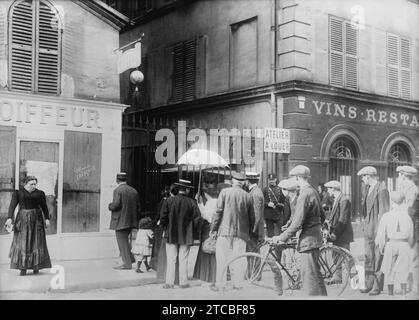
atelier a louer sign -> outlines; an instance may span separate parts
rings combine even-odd
[[[264,128],[264,137],[263,141],[264,147],[264,152],[279,153],[290,153],[290,129],[272,128]]]

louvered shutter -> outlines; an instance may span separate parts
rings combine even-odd
[[[400,39],[400,54],[401,58],[400,63],[400,69],[401,91],[401,97],[405,99],[411,99],[411,48],[410,41],[406,39]]]
[[[343,86],[344,82],[343,72],[344,70],[344,64],[343,31],[343,22],[337,19],[331,17],[329,21],[330,50],[329,53],[329,73],[330,85]]]
[[[172,99],[175,101],[181,101],[183,98],[183,87],[184,65],[184,56],[183,43],[177,43],[173,48],[173,65],[172,84],[173,82],[172,89]]]
[[[205,96],[206,90],[206,55],[208,39],[208,36],[205,36],[198,37],[196,47],[196,97],[199,98]]]
[[[388,90],[388,95],[395,97],[399,97],[399,39],[396,35],[387,34],[387,68]]]
[[[10,72],[9,76],[10,82],[10,89],[12,90],[28,92],[32,92],[33,88],[34,66],[34,43],[35,39],[34,34],[34,3],[31,1],[22,1],[13,7],[10,17],[10,54]]]
[[[358,49],[358,33],[357,28],[354,28],[351,23],[345,22],[345,44],[346,42],[345,51],[345,87],[353,89],[358,89],[358,59],[357,55]]]
[[[184,43],[185,60],[184,79],[184,99],[187,100],[194,99],[196,94],[196,40],[192,40]]]
[[[60,64],[59,62],[60,50],[60,32],[59,21],[56,12],[50,6],[43,2],[40,1],[38,21],[38,45],[37,49],[38,53],[38,68],[37,72],[38,76],[35,90],[40,93],[53,94],[58,94],[60,86],[59,87],[60,81],[59,76],[60,72],[59,68]]]

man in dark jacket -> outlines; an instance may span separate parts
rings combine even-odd
[[[361,201],[361,215],[363,219],[363,228],[365,243],[365,261],[364,265],[365,273],[365,289],[361,289],[362,293],[369,293],[369,295],[379,295],[383,288],[384,276],[380,270],[383,256],[380,252],[379,247],[375,244],[375,240],[379,222],[384,213],[388,212],[390,208],[390,204],[389,193],[384,184],[378,181],[378,176],[377,171],[374,167],[368,166],[361,169],[357,174],[361,178],[365,186]]]
[[[325,219],[324,213],[322,209],[318,192],[309,184],[308,179],[310,175],[309,167],[298,165],[290,171],[290,176],[294,176],[300,188],[300,193],[296,203],[295,214],[289,227],[281,235],[273,237],[271,241],[278,244],[284,244],[301,229],[298,241],[297,248],[298,252],[300,252],[302,288],[306,295],[315,296],[323,296],[327,295],[326,289],[320,272],[319,259],[319,249],[322,245],[322,241],[321,226]]]
[[[339,246],[348,250],[350,250],[350,242],[353,242],[353,231],[351,221],[351,204],[350,200],[347,196],[342,194],[341,189],[341,185],[339,181],[333,180],[325,184],[328,189],[329,194],[334,197],[334,202],[332,206],[328,221],[330,238],[333,244]]]
[[[118,245],[123,264],[114,269],[127,270],[132,269],[132,263],[129,240],[129,236],[133,228],[137,228],[140,217],[140,204],[138,192],[133,188],[126,184],[126,173],[119,173],[117,176],[118,187],[113,191],[113,200],[108,207],[111,212],[111,216],[110,229],[115,231]]]
[[[264,215],[267,231],[268,237],[272,237],[281,233],[281,227],[287,222],[284,219],[284,209],[285,197],[280,189],[277,184],[277,179],[276,175],[272,173],[268,175],[268,187],[263,188],[264,202]]]
[[[176,271],[175,267],[177,258],[179,258],[179,284],[181,288],[185,288],[189,287],[188,280],[188,262],[190,247],[193,243],[193,232],[198,226],[201,214],[197,204],[195,200],[188,197],[191,188],[193,188],[190,181],[180,179],[176,184],[179,188],[179,192],[176,196],[168,198],[162,205],[160,220],[160,224],[165,231],[167,261],[166,282],[162,288],[169,289],[174,287]]]

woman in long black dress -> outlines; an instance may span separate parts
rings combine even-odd
[[[202,220],[201,218],[200,239],[200,244],[193,274],[194,278],[196,278],[209,283],[215,283],[216,277],[216,261],[215,254],[210,254],[202,251],[202,247],[203,243],[209,236],[210,227],[213,217],[216,212],[217,199],[219,192],[215,184],[209,184],[203,188],[204,196],[199,199],[198,204],[201,212]]]
[[[13,223],[14,234],[9,256],[11,259],[10,269],[19,269],[22,276],[25,275],[28,269],[32,269],[35,274],[39,273],[39,269],[51,268],[51,262],[47,247],[46,239],[45,228],[49,226],[49,213],[44,192],[35,188],[38,182],[36,177],[31,176],[27,176],[24,182],[24,187],[14,193],[10,203],[6,225],[10,227]],[[14,219],[14,211],[18,204],[20,209]]]

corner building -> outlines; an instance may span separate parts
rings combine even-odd
[[[5,224],[12,192],[22,186],[20,182],[27,174],[38,177],[38,188],[45,192],[51,218],[51,226],[47,232],[47,241],[52,260],[112,257],[117,256],[117,248],[113,233],[109,229],[110,214],[106,205],[111,202],[116,173],[120,170],[121,114],[126,106],[120,104],[119,91],[119,78],[114,50],[119,47],[119,31],[128,19],[105,5],[98,5],[88,1],[19,0],[0,2],[0,226]],[[8,254],[12,237],[2,228],[0,232],[0,263],[8,263]]]

